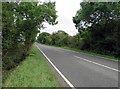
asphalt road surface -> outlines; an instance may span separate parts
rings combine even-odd
[[[71,84],[75,87],[118,87],[118,74],[120,71],[118,69],[118,62],[116,61],[111,60],[95,56],[83,53],[74,52],[74,51],[67,50],[60,48],[54,47],[38,44],[37,45],[39,48],[50,60],[59,70]]]

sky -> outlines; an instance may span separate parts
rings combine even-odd
[[[77,32],[78,34],[78,31],[75,27],[75,25],[72,20],[72,17],[74,17],[76,13],[76,11],[80,9],[80,2],[82,2],[82,0],[54,0],[56,3],[56,7],[58,18],[57,17],[58,24],[53,26],[46,23],[45,22],[45,26],[46,28],[40,31],[43,32],[47,32],[51,34],[54,32],[57,32],[58,30],[62,30],[66,32],[67,33],[72,36],[76,34]]]

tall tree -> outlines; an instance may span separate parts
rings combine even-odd
[[[14,45],[19,42],[22,42],[24,45],[24,55],[26,55],[31,46],[35,40],[36,36],[39,31],[38,28],[41,29],[43,26],[43,22],[47,22],[52,25],[55,25],[56,23],[56,21],[55,21],[57,17],[55,7],[55,2],[50,2],[39,4],[39,2],[4,2],[2,3],[3,9],[3,19],[2,17],[3,25],[3,52],[4,50],[6,51]]]
[[[76,15],[73,18],[73,22],[74,22],[76,27],[80,33],[82,33],[86,30],[85,29],[89,30],[90,34],[90,35],[84,43],[90,46],[86,48],[86,47],[83,49],[94,50],[95,52],[102,53],[110,55],[119,56],[120,50],[120,46],[118,46],[119,40],[118,41],[119,36],[119,32],[120,33],[118,29],[119,25],[118,24],[120,21],[120,7],[120,2],[88,2],[83,2],[79,5],[81,5],[81,9],[77,11]],[[117,24],[114,23],[118,22],[117,23]]]

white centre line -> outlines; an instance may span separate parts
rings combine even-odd
[[[115,71],[120,72],[120,71],[114,68],[109,67],[102,64],[97,63],[86,59],[84,58],[79,57],[75,55],[73,56],[77,58],[78,58],[91,63],[104,67]]]
[[[72,84],[62,73],[61,71],[60,73],[60,71],[53,63],[45,54],[36,44],[37,47],[41,52],[44,56],[49,62],[53,67],[54,69],[55,67],[55,69],[60,75],[64,80],[72,89],[76,89]]]

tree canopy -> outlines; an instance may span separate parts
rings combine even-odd
[[[82,34],[87,30],[85,29],[87,29],[89,33],[89,36],[86,35],[85,41],[84,39],[84,44],[82,48],[82,49],[96,51],[94,52],[101,53],[109,55],[120,56],[120,40],[119,42],[120,34],[120,30],[118,29],[120,26],[120,2],[83,2],[79,5],[81,5],[81,9],[77,11],[76,15],[73,18],[73,22],[75,23],[75,27],[77,28],[81,35]]]
[[[55,2],[45,2],[41,3],[37,2],[3,2],[2,5],[2,27],[3,27],[2,31],[3,37],[2,41],[2,45],[3,59],[6,60],[7,60],[6,56],[7,56],[10,51],[10,50],[21,49],[22,49],[22,53],[21,53],[23,60],[28,54],[30,49],[32,45],[35,41],[37,34],[38,32],[39,34],[39,29],[42,29],[43,27],[43,22],[47,22],[51,25],[53,25],[57,24],[56,18],[57,18],[55,7]]]

